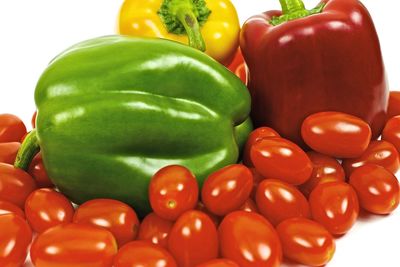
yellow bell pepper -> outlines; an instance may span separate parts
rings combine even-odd
[[[235,8],[230,0],[125,0],[121,8],[119,18],[119,33],[124,35],[154,37],[164,38],[184,43],[203,51],[221,63],[225,65],[229,64],[238,48],[240,28],[238,16]]]

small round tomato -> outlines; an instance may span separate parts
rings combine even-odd
[[[271,138],[259,140],[251,147],[251,159],[257,171],[264,177],[278,179],[286,182],[290,184],[297,185],[305,183],[309,179],[313,169],[312,163],[304,151],[295,144],[285,139],[277,137],[271,137]]]
[[[394,145],[399,153],[400,153],[400,116],[396,116],[392,118],[386,123],[386,124],[382,134],[382,139]]]
[[[112,266],[113,258],[117,252],[117,247],[116,240],[110,232],[102,228],[89,225],[71,224],[62,224],[54,227],[38,235],[35,239],[30,249],[31,258],[34,265],[40,267],[60,266],[77,267],[107,267]]]
[[[11,164],[11,166],[14,162],[19,149],[21,145],[19,142],[10,142],[6,143],[0,143],[0,162],[3,163]]]
[[[222,219],[221,217],[214,214],[209,211],[202,202],[199,201],[195,209],[196,210],[200,211],[208,215],[212,220],[216,226],[217,227]]]
[[[0,215],[13,213],[23,218],[25,218],[25,214],[24,214],[23,210],[14,204],[10,202],[0,200]]]
[[[280,241],[276,232],[270,223],[263,217],[257,213],[242,211],[236,211],[227,215],[222,221],[218,230],[220,245],[220,252],[223,257],[234,261],[242,267],[252,267],[256,266],[275,267],[280,266],[282,259],[282,251]]]
[[[250,198],[245,201],[245,203],[238,209],[243,211],[259,213],[258,209],[255,202],[251,199]]]
[[[198,200],[199,191],[197,181],[194,175],[185,167],[177,165],[172,165],[160,169],[151,179],[149,187],[149,201],[154,212],[159,216],[165,219],[174,221],[184,212],[195,208]]]
[[[39,152],[33,159],[30,165],[28,172],[35,180],[39,188],[49,188],[54,187],[54,185],[51,181],[48,176],[45,168],[43,162],[41,153]]]
[[[0,266],[8,267],[9,266],[22,266],[25,261],[27,255],[28,249],[32,239],[32,231],[27,223],[24,219],[19,216],[15,214],[4,214],[0,216]]]
[[[335,250],[335,242],[331,234],[321,225],[311,220],[303,218],[292,218],[282,222],[277,226],[276,230],[280,238],[283,250],[283,253],[285,257],[299,263],[309,266],[322,266],[328,263],[333,257]]]
[[[24,207],[25,201],[28,196],[32,192],[36,189],[36,185],[34,179],[27,173],[20,169],[8,164],[0,163],[0,200],[8,201],[18,206],[23,209]]]
[[[251,153],[251,148],[256,142],[265,138],[276,137],[280,137],[280,136],[276,131],[271,128],[267,127],[260,127],[251,132],[245,145],[245,147],[243,153],[243,164],[244,164],[249,167],[253,167],[254,166],[252,162],[251,163],[250,151]]]
[[[275,226],[285,219],[296,217],[303,217],[310,218],[310,209],[308,201],[300,191],[295,187],[282,181],[271,179],[267,179],[260,183],[256,196],[256,200],[257,206],[261,214],[271,222]]]
[[[78,207],[73,216],[73,222],[80,224],[88,224],[103,227],[111,232],[116,239],[119,246],[120,247],[126,243],[135,239],[137,235],[139,227],[139,221],[135,211],[129,206],[121,201],[109,199],[95,199],[93,200],[89,200]]]
[[[371,138],[371,129],[369,125],[359,118],[351,115],[339,112],[321,112],[308,116],[302,124],[301,133],[306,144],[316,151],[336,158],[353,158],[358,157],[366,150]]]
[[[387,114],[387,118],[390,119],[395,116],[396,116],[400,115],[400,92],[398,91],[392,91],[390,92],[389,101]]]
[[[74,209],[70,201],[62,194],[51,189],[46,188],[42,188],[34,191],[30,194],[25,203],[25,211],[26,217],[33,230],[38,233],[41,233],[50,228],[63,223],[67,223],[71,222],[74,214]]]
[[[14,115],[8,114],[0,114],[0,143],[11,142],[19,142],[21,139],[27,132],[26,128],[24,124],[21,119]]]
[[[395,146],[390,143],[386,141],[382,140],[383,141],[372,141],[365,152],[361,156],[357,158],[344,160],[342,164],[345,170],[348,178],[354,170],[368,163],[375,164],[384,167],[388,170],[395,174],[398,170],[400,166],[399,158],[399,154]]]
[[[196,266],[197,267],[240,267],[238,264],[228,259],[215,259],[210,261],[209,261]]]
[[[341,235],[347,233],[352,228],[355,223],[359,213],[359,204],[356,192],[354,190],[348,183],[335,181],[318,185],[312,192],[309,199],[313,219],[323,225],[328,231],[334,235]]]
[[[307,153],[309,157],[313,164],[313,171],[310,179],[299,187],[300,190],[307,198],[314,188],[320,184],[331,181],[345,181],[345,173],[343,168],[337,160],[331,157],[321,154],[317,152],[312,151]]]
[[[191,267],[218,257],[218,236],[216,226],[212,221],[205,213],[194,210],[190,210],[181,215],[175,223],[169,235],[168,242],[168,249],[174,257],[180,267]]]
[[[114,259],[114,267],[166,267],[178,267],[174,259],[168,251],[161,247],[151,243],[142,241],[132,241],[123,246],[118,252]]]
[[[351,184],[357,193],[360,204],[362,208],[372,213],[379,214],[388,214],[394,211],[399,206],[399,183],[396,177],[391,172],[380,166],[371,164],[367,164],[355,170],[350,177],[349,183]]]
[[[235,55],[235,56],[230,64],[229,63],[228,69],[233,73],[239,77],[242,81],[243,83],[247,85],[247,82],[248,80],[246,67],[242,53],[239,47]]]
[[[235,164],[223,168],[211,174],[204,182],[201,194],[202,194],[202,201],[208,210],[214,214],[222,216],[240,208],[249,197],[253,186],[253,179],[251,171],[243,165],[239,164]]]
[[[164,219],[160,217],[154,213],[149,213],[143,220],[140,225],[138,236],[138,240],[149,241],[154,244],[158,245],[162,247],[167,248],[168,243],[168,237],[173,225],[173,222]]]
[[[31,124],[33,128],[36,128],[36,123],[37,111],[35,111],[32,116],[31,120]]]

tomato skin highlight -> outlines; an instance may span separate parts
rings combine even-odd
[[[366,150],[372,135],[370,126],[365,122],[359,118],[351,115],[339,112],[320,112],[309,116],[304,121],[302,125],[301,132],[303,138],[306,144],[316,151],[323,154],[337,158],[352,158],[359,157]]]
[[[227,166],[211,174],[204,182],[202,190],[202,201],[207,209],[212,213],[221,216],[228,214],[228,213],[238,209],[242,206],[249,197],[253,187],[253,177],[251,171],[243,165],[239,164],[235,164],[233,165]]]
[[[13,142],[20,142],[21,139],[27,132],[26,128],[24,124],[21,119],[14,115],[10,114],[0,114],[0,143]]]
[[[16,214],[4,214],[0,216],[0,266],[5,267],[18,267],[22,266],[25,261],[28,252],[28,248],[31,242],[32,238],[32,231],[27,222],[23,218]]]
[[[25,215],[23,210],[14,204],[10,202],[0,200],[0,216],[4,214],[11,214],[9,213],[15,214],[19,216],[24,219],[25,219]]]
[[[154,213],[150,213],[144,218],[139,227],[138,240],[147,241],[160,246],[167,249],[168,243],[168,237],[173,225],[173,222],[164,219],[160,217]]]
[[[382,133],[382,139],[389,142],[394,145],[399,153],[400,153],[400,116],[396,116],[392,118],[386,123],[386,124],[384,129]]]
[[[210,261],[209,261],[205,263],[195,266],[197,267],[240,267],[238,264],[230,260],[226,259],[215,259]]]
[[[8,164],[13,165],[14,162],[19,149],[21,145],[19,142],[9,142],[7,143],[0,143],[0,162]]]
[[[318,185],[311,194],[309,200],[313,219],[325,227],[332,235],[341,235],[347,233],[353,226],[356,222],[359,212],[359,203],[357,195],[353,188],[348,184],[344,182],[338,182],[334,181]]]
[[[322,226],[316,222],[305,218],[292,218],[282,222],[277,226],[276,230],[281,241],[284,256],[289,259],[308,266],[322,266],[328,263],[333,257],[336,248],[334,239],[330,233]]]
[[[227,215],[220,224],[218,231],[220,242],[220,251],[222,257],[232,260],[242,267],[279,267],[282,261],[282,250],[278,235],[270,223],[262,216],[256,213],[243,211],[236,211]]]
[[[304,151],[295,144],[288,140],[278,137],[271,137],[271,138],[259,140],[252,146],[250,154],[251,154],[251,159],[256,169],[263,177],[277,179],[281,180],[293,185],[299,185],[304,183],[309,179],[313,169],[312,163]]]
[[[358,196],[361,207],[369,212],[381,215],[391,214],[399,205],[399,183],[396,177],[391,172],[380,166],[372,164],[367,164],[355,170],[350,177],[349,182],[355,190]]]
[[[257,191],[256,198],[257,207],[262,215],[275,226],[284,220],[294,217],[301,217],[310,218],[311,216],[309,204],[307,200],[301,192],[296,187],[282,181],[271,179],[267,179],[260,183]]]
[[[39,152],[33,159],[29,167],[28,172],[35,180],[38,187],[41,188],[50,188],[54,187],[54,185],[48,176],[45,168],[43,162],[41,152]]]
[[[214,223],[205,213],[196,210],[192,210],[186,212],[180,216],[171,229],[168,240],[168,249],[175,259],[180,267],[192,267],[218,257],[218,237],[217,230]]]
[[[151,267],[178,267],[174,259],[170,254],[170,253],[163,248],[155,244],[143,241],[133,241],[126,244],[119,250],[114,259],[114,267],[144,267],[142,266]]]

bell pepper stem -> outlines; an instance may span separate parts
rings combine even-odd
[[[26,136],[17,154],[14,164],[15,167],[27,171],[30,165],[30,164],[34,157],[40,150],[39,142],[38,142],[36,129],[34,129]]]
[[[177,17],[184,27],[186,31],[188,38],[189,42],[189,46],[190,46],[204,52],[206,50],[206,46],[203,38],[201,32],[199,24],[196,17],[193,13],[193,12],[189,10],[182,9],[177,12]]]
[[[314,8],[310,10],[307,10],[302,0],[279,0],[282,8],[282,15],[280,16],[275,16],[269,21],[272,25],[276,26],[285,22],[302,18],[315,14],[321,13],[326,4],[326,3],[323,2],[319,4]]]
[[[302,0],[280,0],[280,2],[282,9],[282,14],[287,14],[292,13],[296,11],[305,10],[305,6]]]

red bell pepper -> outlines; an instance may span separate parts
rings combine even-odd
[[[360,117],[371,125],[374,137],[379,135],[384,125],[388,101],[388,89],[385,77],[385,71],[378,37],[372,20],[366,8],[358,0],[324,0],[313,10],[306,10],[301,0],[280,0],[282,11],[269,11],[251,18],[244,24],[241,36],[241,48],[250,73],[249,86],[252,96],[252,117],[256,127],[267,126],[274,128],[283,136],[304,146],[300,133],[301,122],[310,114],[322,111],[340,111]]]

